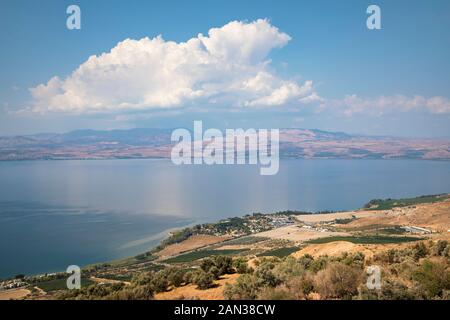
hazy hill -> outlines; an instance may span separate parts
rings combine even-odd
[[[97,159],[120,158],[169,158],[172,145],[170,138],[172,129],[158,129],[136,128],[137,129],[104,131],[96,130],[78,130],[62,134],[46,133],[33,135],[6,137],[0,137],[0,160],[64,159]],[[283,158],[349,158],[382,159],[400,158],[407,159],[429,159],[450,160],[450,139],[413,139],[389,137],[379,137],[352,135],[340,132],[331,132],[308,129],[280,129],[280,153]]]

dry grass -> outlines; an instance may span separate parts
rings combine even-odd
[[[373,225],[392,225],[417,226],[427,228],[437,232],[447,232],[450,228],[450,201],[446,201],[437,203],[423,204],[383,211],[381,215],[370,217],[371,216],[356,220],[341,226],[342,228],[350,231]]]
[[[20,289],[13,289],[2,291],[0,291],[0,300],[23,299],[31,293],[31,291],[27,289],[23,289],[19,288]]]
[[[217,243],[222,242],[230,238],[231,237],[225,236],[199,235],[194,235],[186,240],[179,243],[170,245],[166,247],[162,250],[156,253],[156,255],[163,259],[188,251],[200,248],[209,245]]]
[[[215,281],[216,287],[211,288],[206,290],[199,290],[196,285],[190,284],[185,286],[179,287],[167,292],[159,293],[155,295],[155,299],[160,300],[174,300],[183,299],[190,300],[194,299],[207,300],[223,300],[223,290],[226,283],[233,284],[239,276],[239,274],[233,274],[229,275],[223,275],[220,279]]]
[[[366,211],[363,210],[359,211],[353,211],[341,212],[325,214],[316,214],[298,215],[294,217],[299,221],[307,223],[314,223],[331,222],[337,219],[351,219],[354,215],[356,218],[377,217],[382,216],[384,212],[376,211]]]

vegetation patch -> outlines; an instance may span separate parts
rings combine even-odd
[[[185,263],[190,262],[207,257],[211,256],[228,255],[235,255],[241,253],[245,251],[248,251],[248,249],[226,249],[222,250],[207,250],[195,251],[164,260],[163,262],[168,263]]]
[[[285,257],[299,250],[299,247],[282,247],[284,248],[280,248],[267,251],[260,254],[257,256],[273,256],[281,258]]]
[[[249,236],[247,237],[242,237],[224,242],[225,245],[248,245],[253,244],[271,239],[267,237]]]
[[[333,242],[338,241],[344,241],[351,242],[357,244],[385,244],[396,243],[411,242],[416,241],[423,240],[423,238],[413,237],[406,237],[408,236],[400,237],[375,235],[373,236],[335,236],[316,239],[310,240],[306,243],[315,244],[321,244]]]
[[[32,284],[47,292],[49,292],[68,289],[67,288],[67,279],[65,278],[61,278],[59,279],[55,279],[36,283]],[[87,287],[95,283],[96,282],[94,282],[88,278],[83,278],[82,276],[81,281],[81,287]]]
[[[363,207],[370,210],[388,210],[397,207],[403,207],[420,204],[440,202],[450,198],[448,194],[441,194],[439,195],[431,195],[421,196],[413,198],[397,199],[376,199],[372,200]]]

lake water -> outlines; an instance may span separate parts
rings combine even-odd
[[[450,162],[403,160],[281,160],[279,174],[272,176],[260,176],[258,166],[241,165],[223,166],[173,166],[169,160],[113,160],[85,161],[40,161],[0,162],[0,278],[20,273],[31,274],[63,270],[70,264],[83,265],[130,256],[150,249],[172,228],[256,212],[265,213],[290,209],[315,211],[322,210],[343,210],[359,208],[373,198],[403,197],[450,192]]]

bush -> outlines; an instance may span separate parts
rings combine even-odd
[[[359,252],[353,253],[348,253],[346,252],[340,256],[337,260],[349,266],[356,267],[362,269],[364,266],[365,255],[363,253]]]
[[[233,273],[233,261],[231,257],[227,256],[216,256],[214,259],[214,265],[219,269],[220,273],[220,275]]]
[[[234,300],[253,300],[257,298],[259,289],[261,288],[261,283],[258,278],[254,275],[244,274],[239,277],[234,285],[228,283],[226,284],[223,292],[225,299]]]
[[[313,264],[314,258],[313,256],[309,254],[306,254],[298,258],[298,262],[306,271],[306,269],[310,269],[312,262]]]
[[[153,299],[153,292],[154,294],[153,287],[150,285],[145,285],[143,286],[133,287],[127,288],[127,287],[122,290],[115,292],[112,293],[105,297],[106,300],[149,300]]]
[[[450,290],[450,272],[446,269],[446,265],[442,263],[426,260],[413,272],[412,278],[416,282],[417,286],[416,291],[417,289],[419,295],[426,299],[430,299],[438,297],[442,297],[445,290]]]
[[[195,275],[195,272],[193,271],[189,271],[184,274],[183,279],[185,284],[193,283]]]
[[[290,279],[286,282],[286,285],[289,289],[294,295],[296,300],[297,299],[308,299],[308,295],[314,291],[314,278],[310,272],[308,272],[303,275],[298,277],[294,277]]]
[[[428,251],[424,243],[422,242],[418,242],[413,248],[414,255],[414,259],[417,261],[421,258],[423,258],[427,256]]]
[[[273,270],[275,266],[276,265],[272,262],[268,261],[263,261],[254,273],[258,280],[261,284],[263,286],[267,286],[274,287],[281,283],[281,279],[280,279],[274,274]]]
[[[150,283],[155,291],[156,292],[163,292],[167,291],[167,290],[169,283],[168,281],[166,272],[163,270],[160,271],[154,274]]]
[[[213,275],[202,270],[202,271],[197,272],[193,280],[193,283],[196,284],[198,289],[200,289],[204,290],[212,287],[214,278]]]
[[[220,271],[216,266],[212,266],[207,273],[211,274],[213,278],[217,280],[221,276],[221,272]]]
[[[142,285],[150,284],[153,278],[153,272],[144,272],[134,277],[133,277],[131,281],[132,284],[137,286]]]
[[[214,261],[210,258],[205,258],[207,259],[203,259],[200,265],[200,267],[203,271],[208,272],[212,266],[216,266],[215,265]]]
[[[448,245],[448,242],[444,240],[440,240],[433,246],[432,251],[433,255],[438,256],[445,256],[444,254],[445,250]]]
[[[309,270],[315,273],[319,272],[319,271],[324,269],[327,265],[329,261],[329,260],[328,256],[321,256],[312,261],[308,269]]]
[[[253,272],[253,270],[250,266],[249,268],[248,265],[247,260],[246,260],[242,258],[238,258],[233,261],[233,266],[236,270],[236,272],[240,274],[251,273]]]
[[[176,269],[172,269],[174,270],[170,270],[168,276],[168,281],[175,287],[180,287],[184,281],[184,273],[182,270]]]
[[[315,286],[321,297],[326,299],[331,298],[337,298],[350,299],[358,293],[358,286],[362,281],[363,275],[362,270],[340,263],[333,262],[329,264],[325,269],[318,272],[315,278]]]
[[[280,263],[276,264],[276,265],[273,270],[274,275],[282,282],[284,282],[289,278],[303,275],[305,273],[305,269],[304,268],[295,258],[291,257],[286,257],[285,260]]]
[[[258,296],[258,299],[265,300],[296,300],[296,295],[287,288],[283,286],[274,288],[268,287],[264,288]]]

